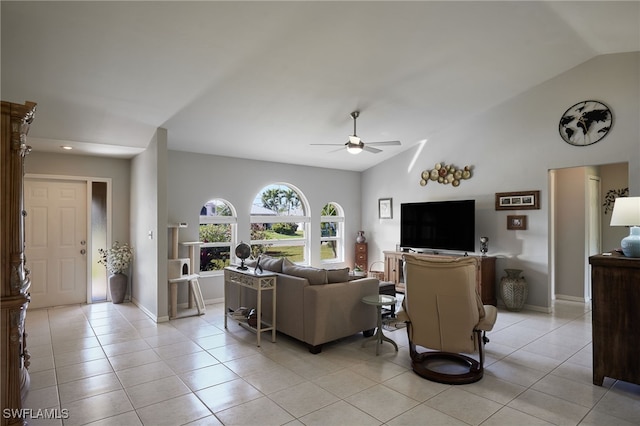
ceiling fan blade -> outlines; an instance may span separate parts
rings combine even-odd
[[[343,147],[345,145],[344,143],[336,144],[325,144],[315,143],[311,143],[310,146],[339,146]]]
[[[364,148],[362,149],[368,152],[376,154],[382,152],[382,150],[375,148],[369,146],[369,144],[365,144]]]
[[[397,146],[401,145],[401,142],[399,141],[384,141],[380,142],[367,142],[367,145],[380,146]]]

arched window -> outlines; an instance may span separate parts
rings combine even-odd
[[[199,241],[202,243],[200,251],[200,273],[204,275],[213,275],[217,271],[222,270],[225,266],[229,266],[232,252],[236,245],[236,235],[237,217],[236,212],[232,205],[226,201],[221,199],[214,199],[207,202],[201,209],[200,214]]]
[[[265,187],[255,196],[251,211],[251,241],[252,253],[255,258],[260,254],[267,254],[274,257],[286,257],[293,262],[304,264],[309,262],[309,227],[308,203],[300,191],[288,184],[273,184]]]
[[[342,207],[335,203],[331,202],[325,205],[321,212],[321,262],[340,262],[344,261],[344,213]]]

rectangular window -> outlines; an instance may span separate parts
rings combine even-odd
[[[344,259],[344,231],[344,217],[340,216],[321,216],[321,233],[320,246],[321,262],[342,262]]]
[[[304,232],[304,224],[291,222],[280,222],[276,223],[252,223],[252,253],[255,258],[260,254],[265,254],[274,257],[286,257],[293,262],[298,263],[305,263],[305,248],[306,240]]]
[[[220,207],[212,210],[209,215],[201,215],[199,229],[200,253],[200,272],[204,275],[210,275],[230,265],[234,247],[236,220],[235,216],[230,215],[232,209],[222,209]],[[211,201],[202,209],[204,210],[215,202]],[[221,211],[226,215],[213,214],[212,212],[217,213]]]
[[[326,261],[339,260],[339,244],[340,238],[338,237],[339,223],[337,222],[321,222],[321,260]]]

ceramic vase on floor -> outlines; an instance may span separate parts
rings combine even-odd
[[[128,276],[121,273],[117,273],[109,276],[109,289],[111,297],[112,303],[117,304],[124,302],[128,284]]]
[[[511,311],[520,311],[523,307],[526,301],[528,294],[528,285],[524,277],[521,276],[522,270],[516,269],[505,269],[506,276],[503,276],[500,281],[500,290],[503,301],[507,309]]]

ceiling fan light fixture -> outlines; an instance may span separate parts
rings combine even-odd
[[[359,145],[361,141],[361,139],[357,136],[355,134],[349,136],[349,142],[350,144]]]
[[[363,151],[363,147],[361,143],[353,143],[349,142],[348,144],[347,142],[347,152],[354,155],[358,154]]]

